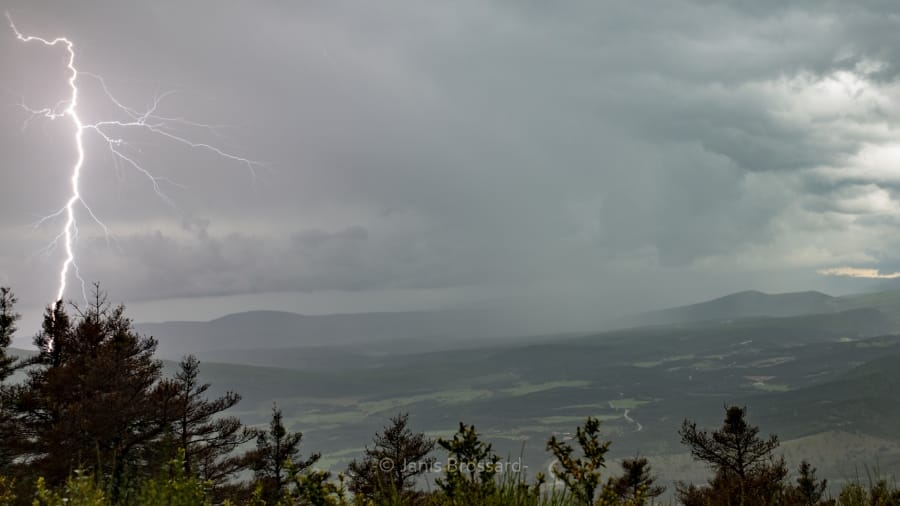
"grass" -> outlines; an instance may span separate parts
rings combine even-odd
[[[537,384],[524,383],[514,387],[502,389],[502,392],[512,396],[520,396],[562,388],[577,388],[590,386],[590,382],[586,381],[574,380],[576,381],[554,381]]]
[[[636,367],[643,368],[651,368],[659,366],[667,363],[674,362],[684,361],[694,359],[696,355],[690,354],[684,355],[678,355],[670,357],[667,357],[656,360],[645,361],[641,361],[633,362],[632,365]]]
[[[572,428],[584,422],[586,416],[550,416],[546,417],[536,418],[540,424],[547,426],[560,428],[561,427]],[[622,418],[622,415],[616,415],[602,414],[600,415],[591,415],[603,421],[615,420]]]
[[[785,392],[789,390],[789,386],[785,384],[777,383],[757,382],[752,384],[753,387],[759,390],[767,392]]]
[[[608,406],[613,409],[634,409],[653,401],[647,400],[642,400],[634,398],[622,398],[608,401]]]
[[[796,360],[796,357],[792,356],[780,356],[776,357],[773,357],[760,360],[751,363],[748,367],[761,368],[765,368],[777,366],[785,364]]]
[[[492,393],[486,390],[446,390],[415,396],[391,398],[374,401],[365,401],[357,403],[352,409],[338,410],[328,412],[316,411],[296,417],[295,420],[301,425],[332,425],[359,422],[378,414],[394,412],[401,410],[411,405],[428,401],[432,401],[440,404],[449,405],[470,402],[474,400],[490,398]]]

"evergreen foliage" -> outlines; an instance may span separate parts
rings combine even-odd
[[[128,476],[144,474],[160,467],[164,458],[160,453],[159,440],[170,427],[166,407],[171,401],[170,391],[162,381],[161,362],[154,358],[156,340],[136,334],[122,306],[111,308],[100,290],[96,287],[94,299],[86,309],[76,308],[77,320],[71,321],[61,302],[46,310],[42,331],[34,338],[39,353],[28,373],[28,377],[16,396],[14,407],[19,459],[29,474],[40,474],[49,486],[63,485],[74,469],[89,469],[101,476],[109,476],[113,499],[117,498]]]
[[[257,436],[256,432],[244,426],[237,417],[219,415],[239,402],[241,397],[233,391],[211,401],[205,397],[211,385],[199,381],[200,362],[195,356],[189,355],[180,362],[179,369],[169,384],[175,391],[172,416],[174,441],[184,453],[183,465],[185,473],[196,472],[198,478],[218,486],[223,486],[238,473],[252,465],[253,456],[249,452],[234,454],[240,447]]]
[[[468,426],[460,422],[458,432],[450,439],[438,439],[437,444],[448,452],[448,459],[444,467],[444,478],[437,481],[439,487],[450,499],[459,499],[460,504],[470,504],[478,502],[495,493],[497,485],[496,476],[501,469],[501,458],[492,452],[492,445],[481,441],[474,425]]]
[[[284,427],[282,413],[274,404],[268,431],[260,432],[257,436],[257,447],[255,452],[252,456],[255,477],[262,491],[262,498],[269,503],[274,503],[286,497],[288,484],[290,483],[292,475],[303,471],[310,467],[320,458],[320,454],[312,454],[308,459],[302,459],[300,455],[300,446],[303,436],[301,432],[291,433]]]
[[[621,464],[623,474],[618,478],[612,480],[610,486],[615,492],[616,496],[625,500],[638,500],[644,498],[650,499],[658,497],[664,493],[666,488],[664,486],[656,485],[656,479],[651,472],[651,467],[648,460],[642,457],[636,457],[634,458],[624,459]]]
[[[20,315],[14,309],[17,299],[9,287],[0,287],[0,382],[4,381],[15,371],[17,360],[8,354],[8,348],[17,329],[16,323],[20,319]]]
[[[4,383],[13,373],[17,367],[21,368],[22,364],[9,354],[8,350],[17,329],[16,324],[20,316],[15,310],[16,298],[9,287],[0,287],[0,473],[8,468],[17,454],[13,444],[19,435],[14,419],[13,407],[16,389]]]
[[[697,428],[696,423],[685,420],[679,432],[682,444],[686,445],[694,458],[708,465],[715,472],[714,476],[706,486],[682,485],[678,486],[678,497],[685,505],[731,505],[740,504],[777,505],[783,502],[784,481],[788,473],[784,460],[775,458],[774,451],[779,445],[777,436],[771,435],[767,438],[760,437],[758,427],[750,425],[746,419],[747,409],[742,407],[732,406],[727,408],[722,427],[711,433]]]
[[[547,450],[551,452],[556,460],[552,469],[554,476],[564,484],[566,488],[570,490],[578,504],[589,506],[593,505],[601,487],[602,471],[606,466],[605,456],[612,442],[601,440],[599,432],[600,422],[599,418],[587,417],[584,426],[577,427],[575,438],[581,450],[581,456],[576,456],[575,448],[571,445],[552,436],[547,444]]]
[[[434,464],[435,459],[429,456],[436,444],[434,440],[427,438],[423,433],[413,433],[408,427],[408,413],[402,413],[390,418],[390,424],[380,433],[375,435],[372,448],[366,447],[363,461],[351,461],[347,470],[350,491],[356,495],[371,500],[382,500],[388,497],[410,497],[415,484],[415,477],[425,473]]]

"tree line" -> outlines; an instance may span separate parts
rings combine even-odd
[[[607,505],[634,506],[657,503],[665,492],[645,457],[620,460],[617,473],[609,470],[606,456],[612,443],[601,436],[599,418],[588,417],[569,441],[551,437],[545,447],[554,460],[549,477],[539,473],[531,479],[522,472],[510,473],[488,442],[484,442],[474,427],[461,422],[453,437],[432,439],[410,429],[408,414],[398,414],[376,435],[363,454],[338,475],[315,467],[321,455],[301,453],[302,433],[286,430],[280,410],[274,405],[267,429],[250,428],[226,412],[242,399],[235,391],[211,399],[208,385],[199,379],[200,363],[195,356],[185,356],[172,377],[164,377],[162,362],[154,357],[157,341],[137,333],[123,306],[111,306],[97,286],[92,300],[83,307],[58,303],[46,309],[41,328],[34,338],[37,355],[19,359],[8,352],[20,316],[15,311],[16,298],[9,288],[0,288],[0,505],[205,505],[220,504],[256,506],[403,504],[440,505]],[[778,437],[762,437],[759,428],[748,424],[745,407],[727,407],[721,428],[707,432],[686,419],[678,434],[693,457],[709,466],[713,475],[705,485],[678,483],[667,501],[689,506],[780,505],[900,505],[900,492],[884,480],[846,484],[836,497],[830,497],[826,480],[817,479],[815,467],[803,461],[792,479],[784,459],[776,456]],[[446,454],[433,488],[422,489],[422,476],[435,469],[437,451]],[[9,381],[17,371],[22,375],[21,381]]]

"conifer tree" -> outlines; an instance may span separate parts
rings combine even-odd
[[[70,339],[73,328],[63,302],[59,301],[45,309],[41,331],[34,337],[34,344],[38,350],[38,355],[35,360],[36,364],[48,367],[57,367],[62,365],[69,350]]]
[[[697,428],[696,423],[685,420],[679,432],[683,444],[687,446],[695,459],[705,463],[715,471],[715,476],[706,487],[679,485],[678,490],[679,499],[686,504],[761,504],[778,504],[782,498],[787,470],[783,459],[775,459],[774,452],[779,445],[777,436],[771,435],[767,438],[760,437],[758,427],[750,425],[746,420],[746,408],[732,406],[727,408],[722,427],[711,433]]]
[[[459,429],[452,439],[438,439],[437,444],[448,452],[448,460],[445,467],[444,478],[437,481],[439,488],[452,500],[463,500],[469,503],[482,501],[496,490],[495,477],[499,470],[500,457],[493,452],[492,445],[481,441],[474,426],[468,426],[460,422]]]
[[[665,490],[664,486],[656,485],[656,478],[651,473],[650,465],[646,457],[634,457],[622,461],[621,466],[623,471],[623,475],[613,481],[612,487],[618,497],[623,500],[635,502],[642,500],[655,498],[663,494]]]
[[[256,480],[262,488],[262,495],[268,504],[273,504],[285,497],[287,485],[292,481],[289,473],[299,473],[313,465],[320,458],[320,454],[315,453],[306,459],[301,459],[300,448],[303,434],[299,432],[291,433],[284,427],[281,410],[273,404],[272,415],[268,431],[260,432],[257,436],[257,448],[252,457]]]
[[[606,468],[605,455],[609,451],[610,441],[602,441],[599,433],[600,419],[588,416],[583,427],[577,427],[575,438],[580,446],[582,455],[579,457],[575,456],[575,449],[569,444],[559,440],[553,435],[547,444],[547,449],[556,457],[556,462],[552,469],[554,476],[564,483],[565,487],[572,493],[577,503],[588,506],[593,505],[596,497],[601,488],[602,469]]]
[[[12,386],[3,384],[12,374],[20,363],[16,358],[9,355],[8,348],[16,331],[16,323],[20,316],[15,310],[16,298],[10,289],[6,287],[0,287],[0,471],[5,470],[12,462],[15,456],[15,446],[14,442],[19,436],[19,432],[12,409],[16,388]]]
[[[76,320],[71,321],[61,302],[46,310],[42,330],[35,338],[39,353],[16,400],[16,414],[21,432],[19,453],[25,463],[45,477],[49,485],[60,485],[76,469],[93,468],[97,475],[107,477],[114,499],[119,500],[120,487],[128,476],[150,472],[161,435],[168,429],[171,420],[166,418],[166,406],[171,403],[170,392],[160,381],[162,364],[152,357],[157,345],[154,339],[138,335],[133,329],[131,320],[124,316],[124,306],[111,308],[100,289],[95,286],[94,300],[84,309],[76,308]]]
[[[8,349],[12,342],[12,339],[17,329],[16,324],[20,317],[15,311],[14,307],[17,301],[17,299],[9,287],[0,287],[0,383],[6,380],[14,371],[17,360],[9,355]]]
[[[367,447],[362,461],[351,461],[346,472],[350,480],[349,488],[355,495],[373,500],[389,497],[398,498],[410,494],[415,484],[415,477],[428,471],[435,459],[428,456],[435,447],[435,441],[427,437],[422,433],[413,433],[408,427],[408,413],[403,413],[390,418],[390,424],[380,433],[375,435],[372,448]]]
[[[802,460],[798,470],[800,475],[796,478],[795,485],[789,490],[789,503],[801,506],[816,506],[833,505],[835,501],[825,499],[825,493],[827,489],[828,479],[818,480],[816,476],[816,468],[811,465],[808,461]]]
[[[199,381],[200,362],[195,356],[190,355],[183,358],[171,384],[175,391],[172,416],[174,441],[184,453],[183,464],[185,475],[195,474],[201,479],[217,486],[221,485],[231,477],[251,464],[251,454],[232,455],[237,448],[256,437],[256,432],[246,427],[235,417],[216,417],[221,413],[237,404],[241,399],[240,395],[230,391],[220,397],[210,400],[205,397],[211,385]]]

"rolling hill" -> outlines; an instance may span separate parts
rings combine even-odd
[[[861,308],[872,308],[880,310],[900,324],[900,290],[887,291],[858,294],[837,297],[814,291],[769,294],[757,291],[742,291],[699,303],[642,313],[623,318],[615,322],[617,328],[657,325],[670,325],[706,321],[716,321],[764,317],[784,317],[833,313]]]
[[[777,294],[768,294],[757,291],[743,291],[700,303],[641,314],[636,318],[641,324],[649,325],[673,324],[699,321],[764,317],[783,317],[810,314],[828,313],[840,309],[839,299],[823,293],[813,291]]]
[[[274,311],[254,311],[232,314],[210,321],[180,321],[136,324],[139,331],[157,337],[161,356],[175,359],[186,353],[198,354],[209,360],[267,365],[316,367],[321,361],[314,359],[318,355],[341,355],[349,362],[362,364],[376,356],[476,347],[485,339],[513,337],[520,342],[541,340],[540,331],[514,313],[499,316],[487,310],[448,310],[448,311],[311,315]],[[803,292],[779,294],[745,291],[700,303],[652,312],[622,319],[605,327],[622,329],[659,326],[666,332],[679,325],[761,318],[781,318],[844,313],[849,320],[862,325],[869,336],[874,324],[885,334],[900,330],[900,291],[835,297],[818,292]],[[880,312],[881,316],[870,313],[875,323],[854,316],[848,311],[866,309]],[[282,355],[268,350],[304,349],[303,357],[292,351]],[[839,321],[849,321],[842,317],[833,321],[845,328]]]
[[[249,350],[269,350],[287,348],[337,348],[355,345],[357,351],[364,354],[381,352],[404,353],[464,345],[465,340],[527,334],[527,329],[514,323],[499,320],[486,311],[452,311],[307,315],[277,311],[255,311],[232,314],[207,322],[193,321],[180,321],[157,323],[140,323],[136,325],[139,332],[154,336],[159,342],[159,352],[162,357],[175,358],[187,353],[202,355],[206,353]]]

